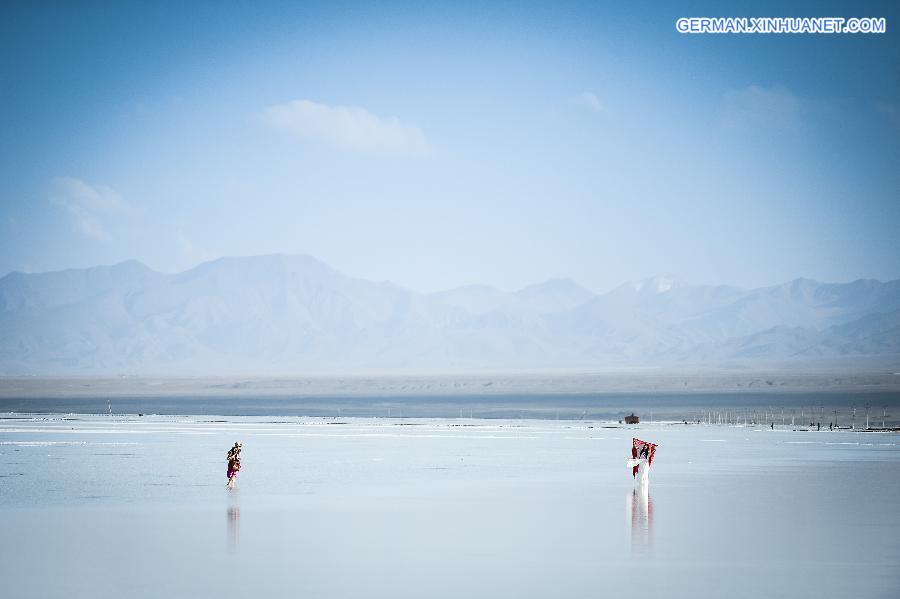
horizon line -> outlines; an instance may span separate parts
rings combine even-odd
[[[434,295],[474,287],[484,287],[504,293],[516,294],[530,288],[556,281],[565,281],[573,283],[596,296],[602,296],[628,285],[637,285],[656,280],[668,280],[680,287],[727,287],[746,292],[783,286],[801,281],[805,281],[825,285],[847,285],[863,281],[871,281],[881,284],[885,284],[900,281],[900,277],[886,280],[870,277],[860,277],[847,281],[824,281],[803,276],[798,276],[784,281],[751,287],[722,283],[694,283],[670,274],[658,274],[643,278],[629,279],[618,284],[603,292],[598,292],[586,286],[572,277],[556,276],[528,284],[513,290],[504,289],[489,283],[466,283],[453,287],[431,291],[422,291],[387,279],[379,281],[345,273],[310,253],[297,253],[275,252],[271,253],[240,255],[230,254],[204,260],[184,269],[172,272],[165,272],[154,268],[137,258],[130,258],[110,264],[99,264],[82,267],[77,266],[34,272],[28,272],[17,270],[10,271],[0,276],[0,282],[13,275],[30,276],[43,275],[105,268],[110,269],[133,263],[161,276],[176,276],[189,272],[205,265],[231,259],[292,258],[304,258],[312,260],[342,276],[372,283],[394,285],[404,290],[422,295]]]

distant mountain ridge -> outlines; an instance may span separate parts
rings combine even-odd
[[[857,363],[900,365],[900,281],[859,280],[842,285],[799,279],[780,285],[749,290],[726,286],[690,285],[665,276],[625,284],[605,294],[595,294],[570,279],[552,279],[510,293],[479,284],[436,293],[418,293],[390,283],[379,283],[348,277],[309,255],[268,255],[222,258],[170,276],[158,273],[138,262],[36,274],[12,273],[0,279],[0,375],[109,374],[270,374],[372,370],[596,369],[622,367],[767,367],[852,358]]]

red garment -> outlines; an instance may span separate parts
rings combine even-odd
[[[653,458],[658,445],[635,438],[633,438],[632,454],[632,458],[637,459],[643,447],[648,446],[648,465],[652,465]],[[638,473],[638,466],[633,466],[633,478]]]

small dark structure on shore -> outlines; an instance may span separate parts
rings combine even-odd
[[[636,416],[633,412],[631,415],[625,417],[624,420],[625,424],[638,424],[640,421],[640,417]]]

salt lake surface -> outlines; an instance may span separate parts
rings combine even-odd
[[[4,597],[537,597],[614,597],[639,593],[659,597],[900,597],[900,434],[661,423],[628,427],[597,421],[268,417],[87,416],[7,415],[0,420],[0,574]],[[636,494],[626,464],[633,435],[659,444],[647,500]],[[233,493],[224,489],[225,454],[235,440],[243,442],[243,468]]]

